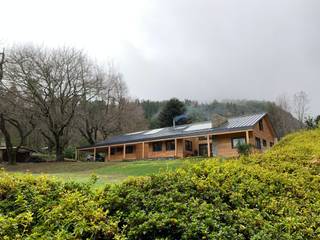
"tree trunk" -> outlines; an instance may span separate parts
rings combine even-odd
[[[10,135],[6,128],[5,120],[3,115],[1,112],[0,117],[0,129],[4,136],[6,145],[6,149],[7,157],[9,164],[15,164],[16,162],[16,155],[13,148]]]
[[[56,148],[56,161],[64,161],[64,159],[63,148],[59,145],[57,145]]]

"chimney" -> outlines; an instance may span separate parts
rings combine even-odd
[[[228,122],[228,119],[223,116],[222,116],[218,114],[214,113],[212,116],[212,128],[216,128],[219,127],[225,123]]]

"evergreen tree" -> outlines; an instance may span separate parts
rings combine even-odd
[[[172,126],[174,116],[175,117],[183,114],[186,112],[186,108],[183,102],[179,101],[177,98],[173,98],[169,100],[163,108],[159,115],[158,121],[160,127],[167,127]]]

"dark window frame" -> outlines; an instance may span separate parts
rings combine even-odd
[[[152,144],[152,148],[153,152],[161,152],[162,150],[162,142],[155,142]]]
[[[248,143],[246,142],[246,138],[244,137],[233,137],[235,138],[231,138],[231,143],[232,149],[234,149],[238,147],[236,145],[238,144],[234,145],[234,140],[237,139],[244,139],[244,143]]]
[[[274,142],[270,142],[269,145],[271,147],[275,146],[274,145]]]
[[[110,150],[110,155],[115,155],[116,153],[116,147],[111,147]]]
[[[116,153],[123,153],[123,147],[122,146],[118,146],[117,148],[116,146]]]
[[[185,150],[188,151],[192,152],[193,150],[193,146],[192,141],[186,140],[185,141]]]
[[[255,137],[256,148],[258,149],[262,149],[261,139],[257,137]]]
[[[126,147],[125,151],[126,149],[126,154],[131,154],[135,152],[135,145],[130,145],[126,146]]]
[[[264,139],[262,139],[262,143],[263,147],[267,147],[267,141]]]
[[[263,119],[262,119],[260,120],[259,121],[259,130],[261,131],[265,130],[264,129]]]
[[[175,141],[166,141],[165,143],[166,147],[166,151],[174,151],[175,149]]]

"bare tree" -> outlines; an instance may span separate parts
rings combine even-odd
[[[279,95],[276,99],[276,105],[282,109],[283,110],[288,112],[292,112],[290,111],[292,110],[290,97],[286,94],[281,94],[283,95]]]
[[[45,127],[44,136],[55,145],[56,160],[59,161],[63,160],[63,151],[69,140],[68,136],[69,128],[74,118],[76,110],[81,99],[84,88],[90,89],[91,81],[89,74],[90,62],[86,56],[80,51],[70,48],[49,49],[29,46],[23,46],[12,49],[8,55],[6,67],[6,77],[3,85],[9,92],[12,85],[16,86],[18,94],[15,96],[24,101],[30,103],[33,107],[33,113],[42,123]]]
[[[79,131],[89,144],[94,144],[98,141],[106,138],[112,135],[122,133],[125,131],[132,131],[139,130],[146,125],[142,109],[136,104],[128,100],[127,93],[127,89],[121,75],[110,65],[108,69],[100,67],[95,73],[95,96],[92,98],[85,93],[82,101],[81,101],[77,115],[77,127]],[[138,111],[134,111],[135,108]]]
[[[310,101],[308,95],[303,91],[301,91],[294,94],[293,99],[293,106],[294,112],[298,120],[302,123],[304,122],[305,117],[308,110],[309,104]]]
[[[16,98],[17,94],[16,90],[13,86],[10,90],[10,92],[6,91],[1,87],[2,85],[0,84],[0,130],[4,136],[5,141],[7,150],[7,156],[9,164],[14,164],[16,161],[16,156],[22,146],[26,144],[27,137],[30,135],[35,128],[36,124],[36,120],[30,110],[31,105],[29,103],[21,101],[21,98]],[[13,139],[16,139],[15,144],[15,148],[13,144]],[[11,94],[14,92],[16,94]]]

